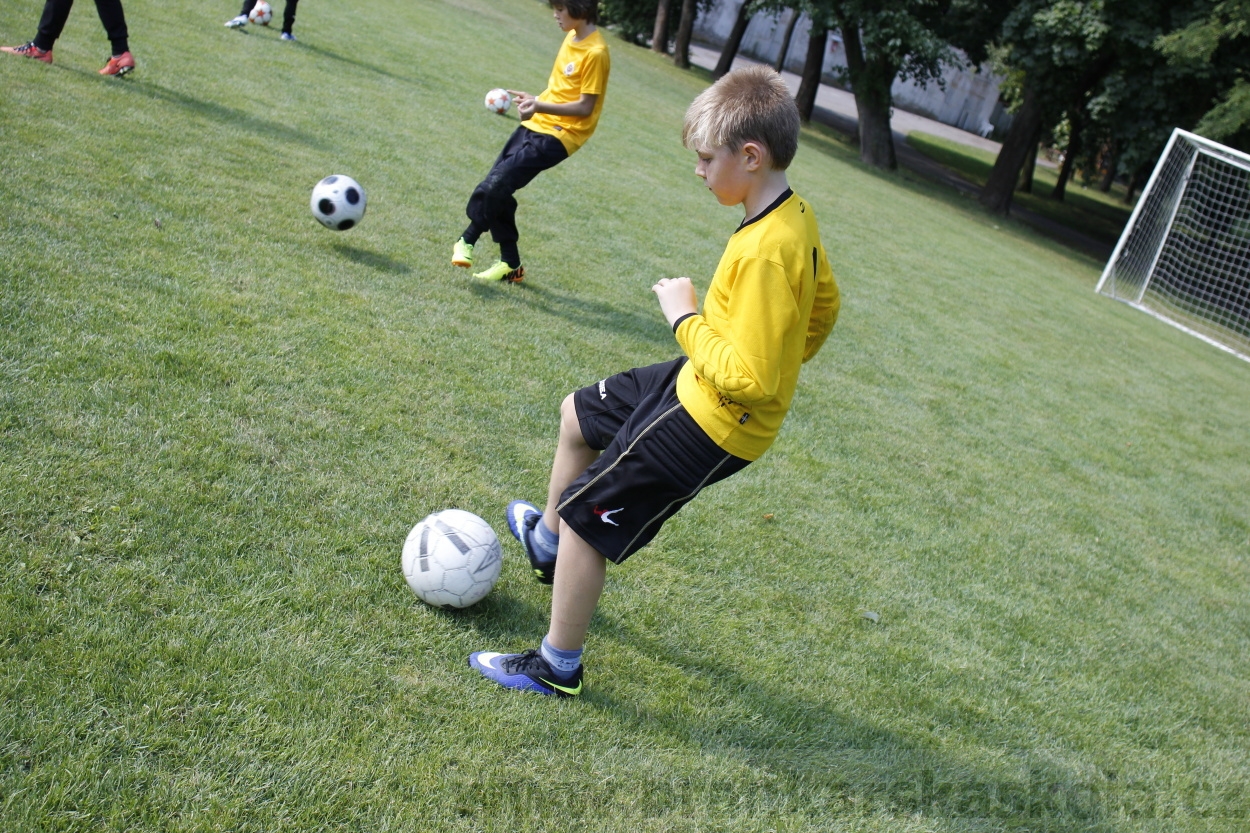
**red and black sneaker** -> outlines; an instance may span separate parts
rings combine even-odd
[[[120,55],[110,57],[106,65],[98,73],[107,76],[119,76],[127,74],[135,68],[135,60],[130,52],[126,51]]]
[[[20,46],[11,47],[7,46],[0,47],[0,52],[4,52],[35,59],[48,64],[53,64],[53,54],[51,49],[47,50],[40,49],[32,41]]]

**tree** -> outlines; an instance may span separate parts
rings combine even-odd
[[[1010,128],[979,198],[982,204],[991,211],[1005,215],[1009,212],[1012,196],[1021,170],[1031,155],[1036,156],[1038,139],[1042,129],[1043,107],[1033,87],[1027,84],[1021,89],[1021,100],[1016,111]]]
[[[911,80],[923,86],[932,83],[942,84],[942,67],[961,63],[954,48],[962,48],[975,64],[984,59],[986,43],[1009,9],[1008,0],[811,0],[813,17],[823,13],[825,20],[840,29],[846,53],[846,73],[857,107],[861,160],[878,167],[893,169],[897,165],[890,124],[894,80]]]
[[[783,71],[793,33],[796,25],[801,15],[800,9],[796,8],[791,8],[789,17],[785,28],[783,34],[782,40],[776,60],[773,67],[777,72]]]
[[[1158,39],[1155,44],[1173,66],[1210,66],[1222,77],[1224,89],[1213,106],[1205,112],[1195,128],[1195,132],[1215,140],[1238,145],[1243,150],[1250,152],[1250,80],[1246,77],[1250,69],[1250,0],[1226,0],[1215,4],[1209,13]]]
[[[1082,151],[1082,131],[1084,127],[1083,108],[1078,108],[1069,112],[1066,126],[1068,135],[1062,163],[1057,176],[1057,180],[1051,194],[1051,199],[1058,201],[1063,201],[1066,191],[1067,183],[1070,179],[1075,168],[1076,162]]]
[[[672,0],[658,0],[653,30],[651,49],[660,54],[667,54],[669,22],[669,12]]]
[[[600,25],[611,26],[621,38],[637,45],[645,45],[653,30],[656,0],[600,0]],[[666,3],[670,0],[660,0]]]
[[[1209,4],[1204,0],[1142,0],[1131,4],[1108,2],[1105,10],[1111,25],[1107,46],[1114,59],[1110,70],[1097,82],[1076,121],[1082,130],[1073,137],[1080,149],[1073,152],[1075,166],[1083,170],[1086,182],[1092,182],[1101,170],[1106,188],[1116,174],[1152,166],[1176,126],[1191,129],[1223,87],[1220,76],[1205,66],[1174,64],[1165,60],[1156,45],[1160,36],[1193,20]]]
[[[717,64],[713,71],[713,78],[719,78],[729,72],[740,47],[742,39],[753,15],[759,5],[757,0],[744,0],[739,7],[730,33],[723,47]]]
[[[823,70],[824,57],[829,31],[828,27],[819,25],[814,21],[809,33],[806,56],[798,90],[795,99],[801,118],[805,122],[810,121],[814,108]]]
[[[1110,27],[1104,17],[1104,0],[1022,0],[1005,18],[1002,30],[1002,50],[997,59],[1008,72],[1017,106],[1011,127],[979,198],[981,203],[992,212],[1007,215],[1020,173],[1030,153],[1036,153],[1036,142],[1045,126],[1057,123],[1063,111],[1083,105],[1089,92],[1112,66],[1112,56],[1104,49]]]
[[[1163,60],[1165,33],[1191,30],[1195,19],[1206,19],[1214,3],[1209,0],[1021,0],[1003,25],[999,67],[1009,75],[1003,92],[1021,107],[979,200],[991,211],[1004,214],[1010,211],[1012,188],[1025,158],[1018,153],[1020,145],[1036,142],[1036,130],[1054,129],[1063,136],[1064,162],[1053,198],[1062,200],[1068,182],[1078,169],[1089,183],[1102,171],[1104,188],[1118,172],[1133,175],[1150,170],[1174,127],[1192,127],[1220,94],[1234,86],[1236,60],[1223,67],[1219,61]],[[1248,5],[1250,0],[1224,0],[1231,4]]]
[[[693,33],[693,28],[697,11],[697,0],[683,0],[681,8],[681,15],[674,45],[674,63],[678,68],[685,69],[690,68],[689,49]]]

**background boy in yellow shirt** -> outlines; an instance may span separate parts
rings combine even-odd
[[[607,562],[620,563],[652,539],[662,524],[703,488],[745,468],[771,445],[789,408],[801,365],[816,354],[834,325],[840,305],[839,292],[822,247],[812,207],[790,190],[785,171],[797,151],[800,121],[797,110],[782,77],[768,67],[756,66],[728,73],[694,100],[686,115],[682,142],[697,153],[696,173],[723,205],[743,205],[746,217],[730,239],[707,292],[701,315],[690,278],[662,279],[652,288],[684,354],[674,361],[626,371],[570,394],[562,403],[560,428],[545,511],[526,501],[512,501],[507,512],[509,528],[523,544],[539,581],[554,583],[550,629],[539,649],[519,654],[476,652],[469,657],[470,666],[505,687],[564,697],[582,693],[582,646],[605,580]]]
[[[598,0],[549,0],[557,23],[567,34],[558,53],[546,89],[536,97],[524,91],[510,90],[523,123],[510,137],[490,171],[473,192],[465,210],[471,222],[453,248],[452,264],[465,268],[472,267],[475,246],[482,233],[489,232],[500,248],[500,260],[473,276],[481,280],[519,282],[524,275],[519,252],[515,194],[537,175],[569,157],[594,133],[602,109],[610,68],[608,46],[597,26]]]

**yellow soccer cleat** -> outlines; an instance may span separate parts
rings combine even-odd
[[[473,274],[474,278],[485,281],[501,281],[511,283],[520,283],[525,275],[523,266],[513,267],[501,260],[484,271]]]
[[[465,242],[462,237],[455,242],[453,249],[452,265],[463,268],[471,268],[474,245]]]

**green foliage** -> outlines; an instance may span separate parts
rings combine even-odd
[[[1167,33],[1189,25],[1209,7],[1205,2],[1176,3],[1171,0],[1103,0],[1088,3],[1071,0],[1026,0],[1008,17],[1003,30],[1003,46],[995,56],[1017,90],[1027,82],[1038,96],[1044,111],[1044,126],[1048,128],[1062,121],[1078,125],[1077,160],[1088,171],[1111,159],[1121,173],[1150,169],[1174,127],[1193,128],[1230,82],[1229,68],[1237,62],[1212,63],[1193,60],[1164,60],[1159,50],[1160,43],[1178,43]]]
[[[1196,132],[1210,138],[1234,144],[1244,151],[1250,152],[1250,105],[1250,81],[1244,78],[1238,78],[1231,89],[1216,106],[1206,113],[1195,128]]]
[[[1074,96],[1084,91],[1078,88],[1104,44],[1112,27],[1104,17],[1105,3],[1101,0],[1086,3],[1075,0],[1023,0],[1006,18],[1003,29],[1003,43],[1005,50],[1000,56],[1001,62],[1025,75],[1053,114],[1061,113]]]
[[[1202,117],[1195,131],[1210,138],[1232,144],[1250,153],[1250,89],[1247,85],[1247,69],[1250,65],[1250,0],[1225,0],[1215,4],[1208,14],[1202,15],[1185,26],[1158,38],[1155,45],[1169,60],[1171,65],[1215,77],[1218,85],[1217,101]]]
[[[600,0],[601,16],[601,23],[612,28],[622,38],[636,45],[646,45],[653,36],[657,13],[658,0]],[[668,31],[675,34],[681,15],[682,0],[671,0],[668,15]],[[715,5],[716,0],[699,0],[696,6],[699,13],[705,12]]]
[[[859,31],[865,60],[869,65],[882,67],[885,74],[858,82],[890,85],[896,77],[903,80],[912,80],[921,85],[941,81],[942,66],[958,61],[949,41],[937,31],[938,25],[950,8],[950,0],[889,0],[883,3],[872,0],[822,0],[814,5],[816,15],[823,9],[831,23],[844,30],[852,26]]]
[[[646,44],[653,34],[657,11],[657,0],[600,0],[601,23],[612,28],[624,39],[638,45]],[[680,0],[676,0],[675,8],[670,8],[670,15],[680,16]]]
[[[405,587],[397,562],[404,535],[428,511],[458,505],[497,525],[509,498],[543,494],[562,396],[610,372],[676,354],[650,289],[657,277],[690,274],[702,293],[740,213],[715,204],[679,142],[681,115],[707,78],[613,39],[613,73],[599,131],[587,146],[519,194],[526,283],[483,287],[447,264],[468,195],[517,123],[481,107],[491,86],[541,86],[561,38],[544,3],[485,0],[330,0],[302,5],[293,45],[269,29],[225,30],[234,8],[183,0],[125,0],[137,72],[121,81],[97,76],[107,45],[90,4],[77,3],[51,65],[0,55],[0,552],[0,826],[6,833],[364,831],[851,831],[855,833],[1240,833],[1246,829],[1250,658],[1247,364],[1092,291],[1100,266],[1011,223],[993,222],[944,189],[867,169],[835,136],[807,129],[789,177],[816,213],[846,300],[837,330],[805,372],[781,438],[768,455],[685,509],[644,552],[612,573],[588,646],[587,695],[571,703],[501,692],[465,667],[470,650],[530,648],[544,632],[549,599],[509,537],[501,584],[478,607],[456,614],[424,608]],[[310,188],[329,172],[354,175],[370,193],[365,222],[344,235],[323,230],[308,214]],[[42,0],[0,2],[0,31],[16,44],[33,34]]]

